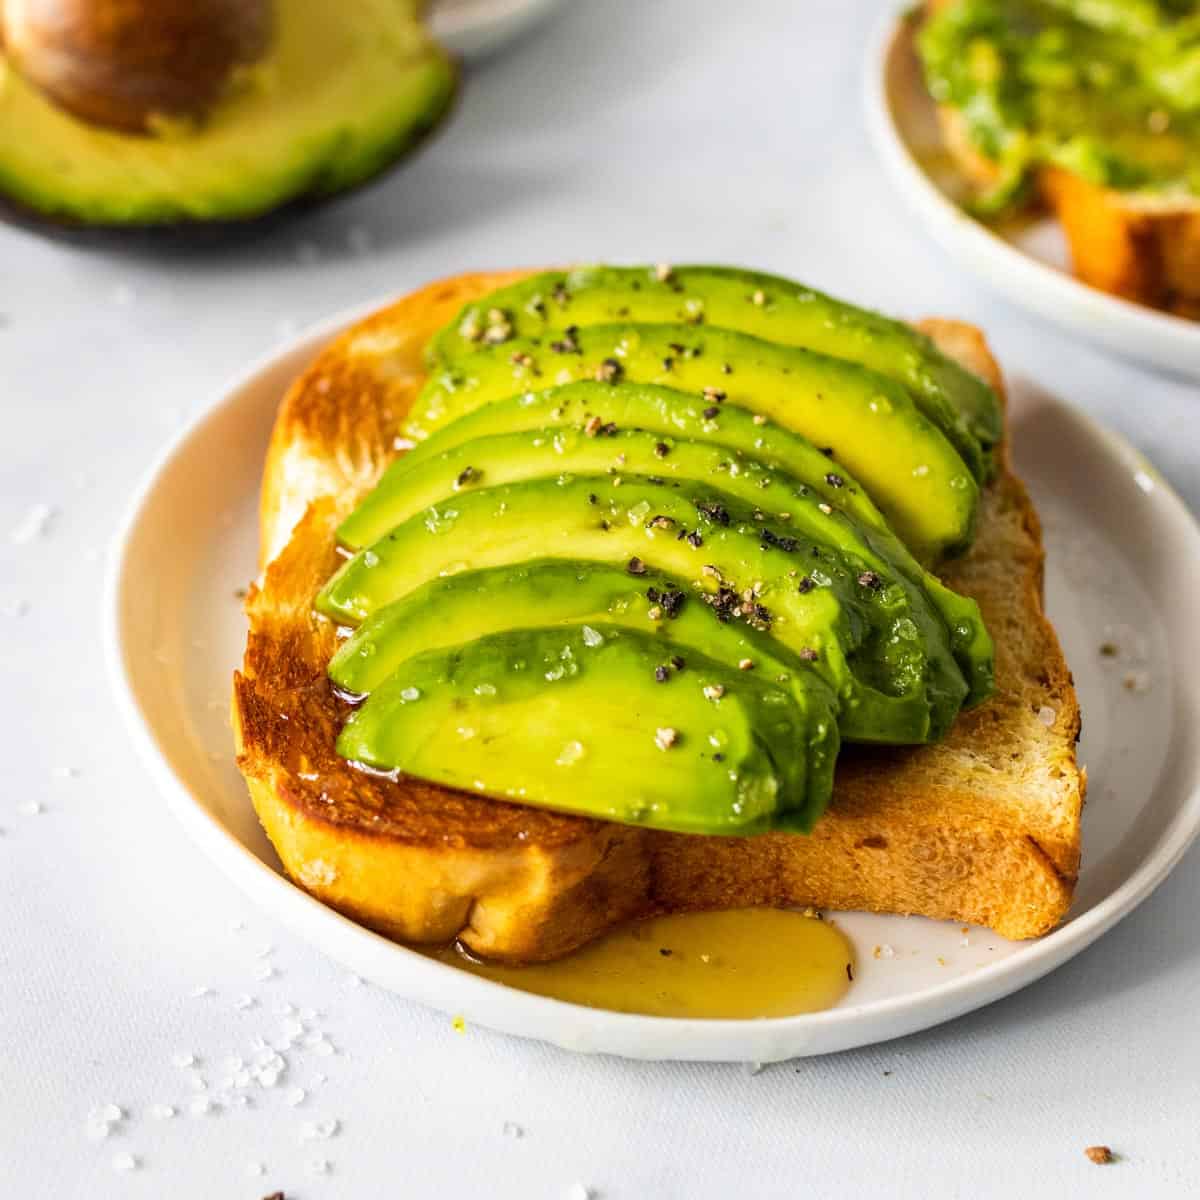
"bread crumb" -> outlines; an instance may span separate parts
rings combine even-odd
[[[1084,1153],[1089,1160],[1098,1165],[1108,1164],[1114,1162],[1114,1155],[1111,1149],[1106,1145],[1094,1145],[1085,1148]]]

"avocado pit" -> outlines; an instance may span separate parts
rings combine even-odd
[[[199,121],[223,95],[239,68],[258,62],[270,44],[274,14],[270,0],[7,0],[0,9],[0,27],[5,53],[21,74],[57,105],[88,123],[132,133],[152,133],[165,121]]]

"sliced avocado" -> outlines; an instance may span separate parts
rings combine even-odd
[[[542,273],[496,291],[464,307],[456,319],[433,339],[428,350],[431,365],[450,363],[480,348],[482,342],[502,344],[510,337],[538,338],[550,331],[617,322],[702,324],[740,331],[784,345],[798,346],[862,364],[907,386],[924,415],[945,431],[966,459],[973,452],[965,444],[972,439],[987,450],[1000,439],[1002,419],[996,396],[986,383],[940,352],[931,340],[909,325],[840,301],[786,278],[745,270],[701,265],[668,268],[594,266]]]
[[[479,351],[430,376],[406,422],[406,432],[418,441],[460,416],[513,394],[582,379],[660,384],[702,394],[711,400],[706,412],[719,435],[722,400],[766,415],[832,452],[862,484],[897,532],[921,558],[961,551],[971,541],[979,491],[971,471],[943,433],[921,413],[904,387],[863,367],[798,348],[781,346],[737,332],[663,324],[595,326],[577,330],[548,344],[529,339],[506,342],[503,355]]]
[[[583,381],[536,392],[527,392],[483,406],[446,425],[390,464],[383,479],[398,478],[428,460],[471,440],[495,434],[591,424],[598,434],[608,435],[612,430],[638,429],[661,434],[668,455],[676,437],[700,440],[726,448],[736,458],[750,458],[807,482],[816,494],[873,528],[888,529],[885,519],[868,495],[836,458],[792,430],[726,401],[720,406],[719,421],[704,415],[712,406],[704,397],[656,385]],[[351,518],[342,526],[339,537],[353,530]],[[831,472],[843,481],[839,486],[828,481]]]
[[[901,542],[885,528],[866,527],[825,500],[804,480],[730,453],[725,447],[679,437],[666,444],[655,433],[606,427],[588,434],[587,427],[562,427],[481,437],[422,460],[406,471],[388,474],[339,529],[339,540],[355,550],[377,541],[409,517],[464,490],[548,477],[627,474],[706,483],[747,504],[756,515],[774,523],[786,522],[791,536],[802,535],[854,557],[864,570],[895,575],[909,593],[913,611],[927,637],[939,616],[946,632],[968,626],[970,635],[953,639],[957,662],[971,684],[970,703],[986,697],[993,679],[992,647],[975,602],[952,592],[919,566]],[[829,460],[818,454],[823,488],[837,497],[856,487],[830,468]]]
[[[829,798],[808,781],[806,746],[815,738],[823,754],[826,748],[784,689],[722,665],[689,648],[689,667],[664,686],[655,677],[665,649],[662,639],[606,624],[503,632],[451,648],[428,651],[408,661],[349,718],[337,742],[339,755],[374,768],[415,775],[442,785],[603,819],[687,833],[751,835],[776,825],[809,829]]]
[[[838,691],[843,707],[841,730],[845,738],[912,743],[940,733],[958,710],[968,689],[950,651],[944,626],[900,576],[872,569],[834,544],[838,531],[832,520],[826,543],[789,532],[785,524],[756,521],[751,508],[711,487],[686,481],[653,482],[641,476],[540,479],[462,493],[415,515],[345,564],[318,595],[318,610],[340,621],[354,625],[435,576],[540,557],[589,559],[626,565],[635,575],[652,568],[690,581],[724,620],[739,619],[766,630],[820,669]]]
[[[124,133],[87,123],[55,105],[0,59],[0,194],[42,216],[94,225],[133,225],[238,220],[256,216],[300,196],[320,196],[352,187],[390,164],[443,116],[454,93],[455,69],[421,26],[418,0],[361,0],[347,7],[304,0],[275,0],[274,39],[261,62],[245,70],[203,122],[190,126],[168,121],[158,136]]]
[[[769,636],[742,623],[725,623],[680,580],[656,573],[634,578],[622,569],[597,562],[542,559],[434,579],[373,614],[339,648],[329,666],[329,677],[344,694],[359,696],[373,692],[409,659],[426,651],[460,644],[505,630],[564,625],[617,625],[655,636],[661,655],[654,669],[656,681],[666,685],[688,669],[690,650],[787,689],[810,727],[808,774],[810,791],[829,794],[838,747],[836,698],[826,681],[804,661]]]

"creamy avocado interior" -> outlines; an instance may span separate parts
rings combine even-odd
[[[241,219],[264,213],[297,196],[333,193],[366,179],[393,160],[444,113],[454,91],[454,69],[420,24],[416,0],[359,0],[348,6],[307,0],[276,0],[274,39],[264,59],[239,74],[215,108],[195,126],[168,122],[153,136],[126,134],[89,124],[58,108],[0,57],[0,192],[28,209],[57,218],[92,224],[140,224]]]
[[[929,563],[970,543],[978,496],[1000,428],[999,402],[985,383],[949,362],[913,330],[778,278],[710,268],[631,267],[543,274],[469,305],[428,346],[431,375],[408,420],[419,445],[395,461],[338,532],[349,557],[317,596],[317,611],[347,628],[329,669],[331,682],[354,706],[337,743],[342,756],[372,769],[411,775],[513,801],[668,830],[716,835],[811,829],[829,801],[839,745],[847,741],[913,746],[941,738],[961,710],[991,693],[994,649],[975,603],[943,586]]]
[[[951,0],[925,24],[918,39],[927,82],[934,99],[959,111],[972,146],[1001,169],[996,183],[978,203],[995,211],[1020,198],[1034,168],[1047,164],[1062,167],[1097,184],[1159,201],[1200,197],[1200,8],[1191,0]]]

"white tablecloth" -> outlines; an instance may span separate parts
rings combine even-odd
[[[863,133],[863,51],[879,11],[877,4],[592,0],[472,74],[451,125],[414,161],[377,187],[303,219],[201,249],[164,238],[82,248],[7,229],[0,231],[0,730],[0,1198],[65,1197],[327,1197],[566,1197],[643,1198],[1197,1195],[1200,1190],[1200,859],[1194,851],[1154,897],[1091,950],[1027,991],[940,1029],[876,1048],[749,1073],[739,1066],[654,1065],[580,1057],[470,1029],[354,980],[256,915],[174,825],[119,728],[102,668],[99,597],[111,536],[133,485],[167,438],[244,362],[330,312],[458,269],[577,260],[721,260],[777,269],[899,314],[950,313],[984,325],[1006,367],[1072,399],[1140,445],[1195,507],[1200,501],[1199,389],[1104,356],[1001,303],[938,251],[896,201]],[[247,1106],[214,1106],[209,1098],[248,1070]],[[1081,1151],[1108,1142],[1122,1161],[1098,1168]],[[9,539],[40,524],[37,504],[51,508],[40,537]],[[277,1064],[263,1045],[286,1046]]]

